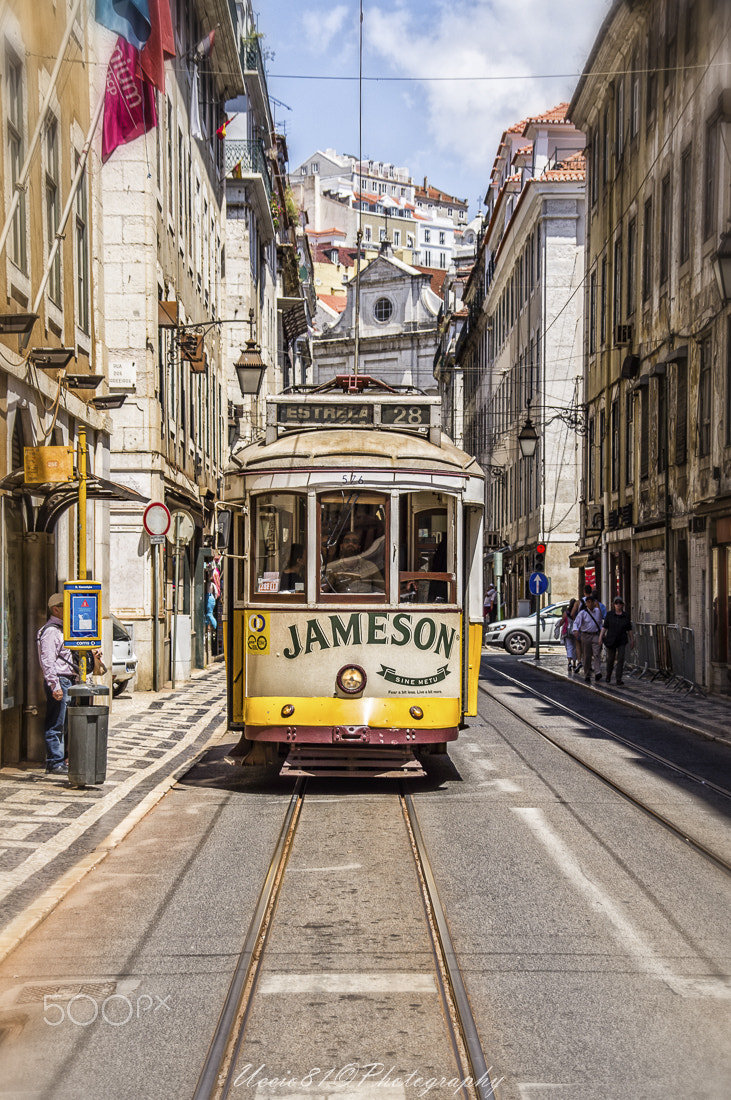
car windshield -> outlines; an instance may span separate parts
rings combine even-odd
[[[113,631],[113,641],[130,641],[130,635],[122,623],[113,615],[111,615]]]

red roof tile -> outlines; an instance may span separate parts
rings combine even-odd
[[[446,269],[437,269],[416,265],[417,270],[431,276],[431,288],[440,298],[443,284],[447,274]]]
[[[336,295],[321,293],[318,292],[317,296],[318,300],[322,301],[332,309],[341,314],[346,309],[347,303],[347,295]]]
[[[541,178],[546,180],[570,182],[574,181],[578,182],[586,179],[586,158],[583,152],[577,152],[543,172]]]

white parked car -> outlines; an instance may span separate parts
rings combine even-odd
[[[484,644],[502,645],[510,653],[520,657],[536,644],[536,615],[534,613],[528,616],[518,617],[492,623],[484,632]],[[540,646],[561,644],[559,639],[554,638],[554,629],[561,616],[565,603],[555,603],[542,608],[540,614],[541,629],[540,638]]]
[[[126,688],[129,682],[135,675],[138,659],[134,651],[131,635],[122,622],[112,614],[113,641],[112,680],[112,690],[115,697],[122,693]]]

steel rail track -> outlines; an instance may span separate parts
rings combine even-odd
[[[633,795],[622,786],[597,769],[537,726],[531,720],[484,687],[481,682],[480,691],[521,721],[526,726],[589,772],[636,807],[658,822],[677,837],[724,871],[731,874],[731,864],[721,856],[691,836],[683,829]],[[524,684],[504,674],[499,673],[525,689]],[[553,705],[554,701],[544,696],[540,696]],[[577,714],[581,720],[597,725]],[[639,752],[644,751],[626,741]],[[723,788],[719,788],[721,793],[726,794]],[[676,768],[682,774],[684,769]]]
[[[731,799],[731,790],[720,786],[685,768],[668,760],[652,750],[640,746],[612,730],[544,694],[533,687],[490,665],[490,671],[498,675],[529,692],[536,697],[594,728],[616,741],[621,743],[649,758],[723,796]]]
[[[461,1094],[483,1100],[497,1100],[490,1074],[492,1067],[487,1066],[468,996],[464,983],[443,907],[441,903],[412,798],[402,787],[399,797],[417,868],[432,944],[436,971],[453,1049],[462,1077]]]
[[[192,1100],[221,1100],[229,1095],[233,1082],[232,1077],[245,1031],[260,970],[261,961],[279,896],[284,873],[296,831],[306,788],[306,781],[300,778],[296,782],[284,821],[243,947],[239,955],[233,976]]]
[[[247,934],[193,1096],[193,1100],[226,1100],[234,1084],[234,1072],[242,1045],[265,950],[306,791],[306,779],[298,779],[287,812]],[[412,799],[400,783],[400,803],[415,862],[431,940],[437,979],[452,1047],[461,1081],[460,1091],[465,1100],[497,1100],[478,1035],[476,1026]]]

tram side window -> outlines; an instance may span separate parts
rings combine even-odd
[[[455,539],[455,521],[454,500],[443,494],[428,492],[403,494],[400,504],[399,575],[399,600],[403,602],[456,603]]]
[[[258,495],[253,503],[253,531],[252,594],[254,598],[282,596],[304,599],[306,582],[306,497],[284,492]]]
[[[380,602],[385,601],[387,593],[386,535],[388,530],[388,499],[382,494],[361,491],[355,488],[321,496],[319,500],[319,540],[320,544],[319,595],[326,599],[345,594]]]

